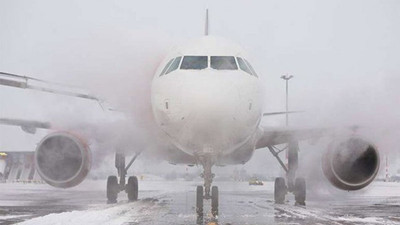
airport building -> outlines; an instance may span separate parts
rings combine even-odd
[[[34,152],[0,152],[0,182],[40,182],[42,181],[40,177],[37,173],[35,168],[34,157]]]

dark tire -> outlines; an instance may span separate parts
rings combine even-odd
[[[276,204],[283,204],[285,200],[285,196],[287,193],[287,187],[285,183],[285,179],[283,177],[279,177],[275,179],[274,194],[274,199]]]
[[[131,176],[128,178],[128,182],[126,186],[126,190],[128,197],[129,201],[137,201],[138,199],[138,180],[136,176]]]
[[[305,205],[306,195],[306,183],[304,178],[296,178],[295,183],[295,188],[294,192],[295,196],[296,205]]]
[[[117,202],[117,198],[119,190],[119,186],[117,177],[115,176],[109,176],[107,180],[107,199],[109,204],[111,203],[115,203]]]
[[[204,196],[203,190],[203,186],[197,186],[196,191],[196,212],[198,217],[201,218],[203,217],[203,194]]]
[[[211,192],[211,210],[212,214],[214,217],[218,216],[219,197],[219,193],[218,188],[217,186],[213,186]]]

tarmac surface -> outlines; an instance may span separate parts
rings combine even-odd
[[[400,183],[375,182],[362,192],[345,192],[320,188],[308,190],[308,198],[306,207],[294,206],[293,196],[289,195],[285,204],[276,206],[273,201],[273,182],[264,182],[264,186],[251,186],[246,182],[214,182],[219,186],[220,194],[219,218],[214,218],[208,213],[202,221],[198,221],[195,212],[195,187],[201,181],[175,181],[149,180],[139,181],[139,202],[128,202],[125,193],[120,193],[118,204],[106,204],[105,193],[105,181],[99,181],[86,181],[77,187],[70,189],[57,189],[44,184],[5,183],[0,185],[0,224],[120,224],[216,224],[224,225],[233,224],[400,224]],[[210,201],[205,201],[205,213],[210,211]]]

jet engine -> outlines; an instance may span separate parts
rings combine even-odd
[[[376,147],[364,140],[358,137],[352,137],[346,139],[336,140],[329,144],[327,151],[322,158],[322,167],[324,174],[331,183],[336,187],[343,190],[358,190],[363,188],[370,184],[378,173],[380,161],[378,152]]]
[[[82,140],[73,134],[65,132],[55,132],[43,138],[36,148],[35,159],[36,170],[45,182],[55,187],[63,188],[67,188],[75,186],[82,182],[90,170],[91,164],[91,153],[87,144]]]

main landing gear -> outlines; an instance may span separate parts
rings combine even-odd
[[[284,177],[279,177],[275,179],[274,192],[274,199],[276,204],[283,204],[285,201],[286,194],[290,192],[294,194],[295,198],[295,205],[305,206],[306,194],[306,183],[304,178],[300,177],[295,178],[296,176],[296,171],[298,167],[298,154],[299,148],[297,142],[289,142],[287,147],[288,151],[288,166],[286,166],[280,158],[278,154],[287,149],[285,148],[280,150],[273,146],[268,147],[273,156],[277,158],[278,161],[286,173],[286,182]]]
[[[204,187],[202,186],[197,186],[196,189],[196,211],[198,224],[202,223],[204,215],[204,199],[209,200],[211,199],[211,213],[215,220],[218,216],[219,210],[218,211],[219,203],[219,191],[217,186],[213,186],[211,187],[212,182],[215,175],[213,174],[211,169],[212,165],[211,160],[205,160],[203,164],[204,171],[201,175],[201,176],[204,180]]]
[[[118,173],[118,177],[116,176],[109,176],[107,180],[107,199],[109,204],[116,203],[119,192],[124,191],[127,193],[129,201],[134,201],[138,200],[138,180],[136,176],[129,176],[127,184],[126,181],[126,175],[128,170],[132,164],[136,159],[141,152],[135,154],[127,166],[125,166],[125,154],[116,152],[115,157],[115,165],[117,169]],[[119,176],[119,181],[118,179]]]

